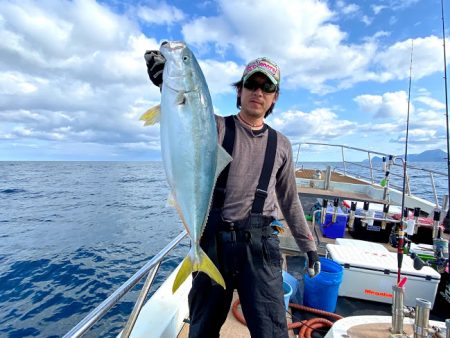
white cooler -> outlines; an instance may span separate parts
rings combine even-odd
[[[382,244],[361,240],[355,239],[341,238],[337,238],[335,242],[338,245],[343,245],[361,249],[367,252],[389,252]]]
[[[392,303],[392,286],[397,283],[397,253],[389,252],[371,252],[357,247],[342,245],[327,244],[328,257],[343,266],[343,276],[339,291],[339,296],[344,296],[386,303]],[[426,266],[419,270],[415,270],[413,266],[413,260],[408,256],[404,254],[402,265],[401,274],[401,278],[407,277],[407,281],[405,285],[404,305],[416,307],[416,298],[422,298],[430,301],[433,307],[440,278],[440,274],[431,267]]]

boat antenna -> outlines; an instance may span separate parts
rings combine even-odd
[[[450,196],[450,154],[449,133],[449,129],[448,106],[447,83],[447,78],[446,55],[445,30],[444,13],[444,9],[443,0],[441,0],[442,29],[443,39],[443,45],[444,67],[444,73],[445,95],[445,103],[446,129],[447,151],[447,160],[448,178],[447,176],[448,184],[448,193]],[[450,203],[448,203],[448,209],[445,217],[443,221],[444,225],[444,233],[450,233]]]
[[[409,134],[410,103],[411,93],[412,64],[413,58],[413,41],[411,38],[411,52],[410,65],[409,76],[408,99],[406,128],[405,151],[405,156],[403,166],[403,179],[402,202],[401,206],[402,214],[401,221],[399,224],[398,233],[398,237],[399,237],[397,250],[398,262],[398,266],[397,283],[401,282],[400,281],[401,270],[403,258],[404,232],[405,227],[403,226],[406,224],[408,215],[408,210],[405,206],[406,183],[407,167],[408,140]]]

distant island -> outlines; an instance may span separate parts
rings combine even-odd
[[[447,160],[447,153],[440,149],[437,149],[433,150],[428,150],[423,152],[419,154],[408,154],[408,159],[407,157],[408,162],[446,162]],[[372,159],[373,162],[380,162],[382,161],[382,157],[375,156]],[[404,157],[404,155],[397,155],[395,156],[400,156]],[[364,160],[363,162],[368,162],[368,160]]]

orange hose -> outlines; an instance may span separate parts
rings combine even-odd
[[[310,307],[303,305],[293,303],[289,303],[289,307],[296,309],[313,313],[324,316],[330,317],[337,320],[342,319],[343,317],[335,313],[329,312],[322,310]]]
[[[288,330],[296,328],[301,328],[299,334],[299,338],[311,338],[311,335],[314,329],[318,328],[327,327],[331,327],[333,324],[333,322],[324,318],[320,318],[316,317],[308,320],[304,320],[300,322],[294,322],[288,325]],[[289,307],[300,310],[309,312],[323,316],[326,316],[336,320],[342,319],[343,317],[337,314],[293,303],[289,303]],[[240,302],[239,298],[232,304],[232,312],[235,318],[240,322],[246,326],[246,321],[242,314],[238,309]]]
[[[310,338],[312,333],[314,329],[319,328],[321,328],[325,326],[331,327],[334,323],[324,318],[313,318],[306,321],[305,320],[302,327],[300,330],[299,334],[299,338]]]

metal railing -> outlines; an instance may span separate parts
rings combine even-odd
[[[181,240],[186,237],[187,233],[185,229],[165,247],[159,252],[128,280],[124,283],[112,294],[92,311],[65,335],[64,338],[68,338],[81,337],[133,288],[137,284],[147,275],[146,281],[141,291],[135,304],[134,308],[122,333],[120,338],[129,337],[138,316],[144,304],[145,299],[149,291],[160,265],[162,261],[169,252],[176,247]]]
[[[298,168],[301,156],[309,151],[314,147],[319,147],[338,148],[333,152],[341,154],[339,163],[342,165],[342,169],[338,168],[332,169],[336,172],[339,172],[346,176],[352,176],[364,179],[373,184],[375,184],[376,175],[380,176],[384,175],[383,162],[379,161],[379,166],[375,166],[378,162],[373,161],[374,156],[381,156],[387,159],[392,155],[392,167],[403,168],[405,163],[402,157],[361,148],[337,144],[322,143],[314,142],[299,142],[292,144],[294,155],[296,152],[295,167]],[[435,176],[447,177],[447,173],[420,167],[413,165],[407,163],[406,188],[406,194],[411,195],[411,181],[409,173],[412,169],[422,173],[429,178],[429,184],[435,204],[440,206],[436,189]],[[368,162],[363,161],[359,162],[351,161],[347,160],[347,155],[346,151],[351,151],[356,152],[358,158],[367,158]],[[396,178],[403,181],[403,172],[397,173],[391,170],[389,174],[391,178]],[[390,186],[399,190],[402,190],[402,184],[397,184],[391,180]],[[353,168],[360,168],[367,169],[367,172],[358,171],[354,171]],[[303,157],[303,161],[308,160]]]

